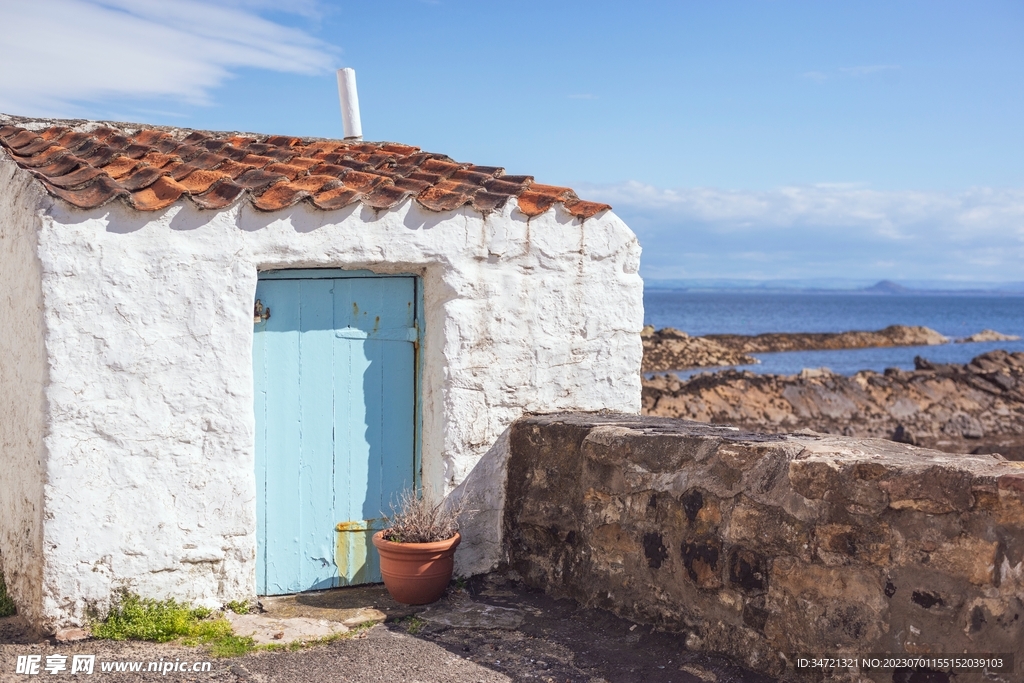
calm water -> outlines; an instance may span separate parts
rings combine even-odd
[[[927,326],[951,338],[965,337],[987,328],[1024,337],[1024,297],[956,296],[902,296],[896,295],[701,293],[656,290],[645,293],[645,322],[659,328],[674,327],[693,335],[728,333],[751,335],[769,332],[840,332],[852,330],[878,330],[893,324]],[[738,367],[760,373],[793,374],[804,368],[828,367],[835,372],[850,375],[865,368],[881,372],[889,366],[912,370],[914,356],[920,355],[932,361],[963,363],[984,352],[996,349],[1024,351],[1023,341],[955,344],[937,346],[755,354],[762,364]],[[706,370],[679,373],[682,378]]]

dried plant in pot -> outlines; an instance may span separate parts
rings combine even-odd
[[[458,519],[463,507],[461,503],[451,504],[445,500],[433,505],[411,489],[402,494],[398,507],[392,506],[392,515],[387,516],[387,527],[374,535],[372,540],[379,553],[381,573],[387,590],[394,600],[403,604],[418,605],[434,602],[442,596],[452,577],[455,551],[461,540],[458,530]]]

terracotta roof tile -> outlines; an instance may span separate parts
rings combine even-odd
[[[120,156],[115,159],[103,167],[104,172],[113,179],[117,180],[127,175],[140,165],[140,162],[129,157],[125,156]]]
[[[479,191],[472,196],[472,206],[479,211],[484,212],[494,211],[501,208],[509,199],[511,195],[503,195],[490,193],[486,191]]]
[[[147,130],[141,130],[133,136],[134,140],[138,144],[150,146],[162,139],[169,137],[169,134],[164,131],[153,129],[149,129]]]
[[[49,148],[55,146],[55,143],[36,137],[26,145],[18,147],[15,153],[19,156],[32,156]]]
[[[393,180],[395,187],[417,195],[432,185],[429,182],[417,179],[397,177]]]
[[[360,192],[368,192],[379,184],[388,180],[382,176],[356,171],[350,171],[341,178],[344,182],[345,186]]]
[[[282,136],[270,136],[265,140],[265,144],[284,147],[297,145],[301,143],[301,138],[286,136]]]
[[[535,192],[527,190],[520,194],[517,200],[520,211],[531,217],[542,214],[550,209],[558,202],[558,198],[555,196]]]
[[[270,164],[275,163],[275,159],[267,156],[263,156],[249,152],[243,158],[239,159],[240,163],[248,164],[257,168],[263,168]]]
[[[331,210],[343,208],[357,200],[362,193],[347,187],[340,187],[314,194],[312,199],[315,206],[324,210]]]
[[[101,170],[82,164],[75,170],[66,174],[57,176],[50,176],[46,178],[52,185],[66,189],[73,189],[82,186],[88,182],[99,176],[105,175]],[[41,174],[41,169],[36,169],[37,178]]]
[[[301,167],[302,169],[307,170],[316,165],[322,162],[318,159],[307,157],[293,157],[288,163],[288,165]]]
[[[215,168],[227,174],[232,178],[236,178],[249,170],[256,168],[256,167],[229,159],[227,159],[220,165]]]
[[[166,166],[173,161],[180,161],[179,157],[156,151],[151,151],[139,158],[140,160],[150,166],[161,168]]]
[[[126,155],[135,159],[139,159],[153,151],[150,146],[134,143],[129,145],[125,150]]]
[[[78,156],[86,163],[95,167],[102,167],[108,164],[111,160],[120,155],[119,150],[104,144],[100,144],[95,147],[87,154],[82,154],[80,150]]]
[[[205,170],[194,170],[182,178],[175,178],[181,185],[187,189],[190,194],[200,194],[207,191],[215,182],[229,177],[224,173],[219,171]]]
[[[533,176],[521,175],[509,175],[503,174],[499,177],[502,181],[522,184],[527,185],[532,185],[534,179]]]
[[[72,172],[80,167],[83,164],[73,155],[68,153],[59,156],[50,164],[33,169],[33,172],[45,178],[56,178]]]
[[[400,203],[413,193],[389,183],[385,183],[378,186],[364,196],[361,201],[366,205],[372,208],[380,210],[392,208]]]
[[[76,206],[93,208],[101,206],[119,196],[128,196],[128,191],[121,187],[113,180],[107,176],[101,174],[92,182],[81,188],[74,190],[67,190],[57,187],[44,179],[43,184],[50,193]]]
[[[269,172],[284,174],[289,180],[294,180],[300,176],[305,175],[306,171],[305,167],[297,165],[293,165],[282,163],[274,163],[267,166],[265,170]]]
[[[58,146],[53,146],[41,153],[31,157],[16,157],[18,164],[24,168],[36,168],[48,165],[69,154],[68,149]]]
[[[141,165],[134,172],[118,181],[120,185],[131,192],[146,188],[165,176],[165,173],[159,168],[153,166]]]
[[[61,145],[72,151],[74,151],[81,145],[90,139],[89,134],[70,131],[65,133],[58,138],[56,138],[56,142]]]
[[[467,205],[483,213],[499,210],[514,196],[526,216],[536,216],[561,203],[570,214],[585,219],[609,209],[608,205],[580,200],[570,188],[533,183],[533,176],[506,175],[501,167],[458,163],[449,157],[399,143],[303,139],[295,136],[258,136],[113,125],[48,126],[34,131],[12,123],[0,124],[0,144],[15,162],[38,177],[49,193],[79,208],[96,208],[118,197],[140,212],[161,210],[188,196],[198,208],[217,210],[248,197],[256,209],[274,212],[305,200],[321,210],[336,210],[357,202],[380,211],[392,208],[411,198],[433,211],[450,211]]]
[[[221,150],[220,153],[232,160],[240,162],[240,164],[244,158],[258,156],[241,147],[237,147],[233,145],[229,145]],[[258,160],[262,163],[270,163],[270,161],[266,161]]]
[[[589,218],[603,211],[610,210],[611,206],[607,204],[579,200],[571,201],[564,201],[564,206],[570,214],[583,219]]]
[[[193,195],[192,199],[200,208],[207,209],[218,209],[226,207],[233,203],[245,192],[245,188],[229,180],[223,180],[220,182],[216,183],[206,192],[199,195]]]
[[[37,132],[37,135],[46,140],[55,140],[68,131],[69,129],[63,126],[54,126]]]
[[[20,149],[36,141],[39,137],[33,132],[26,130],[19,131],[16,129],[12,131],[7,138],[6,143],[8,147],[16,152]]]
[[[264,211],[276,211],[291,206],[305,198],[311,196],[310,192],[290,182],[278,182],[253,200],[253,205],[257,208]]]
[[[152,211],[162,209],[174,203],[184,194],[188,192],[187,188],[171,178],[166,176],[162,176],[155,182],[144,189],[131,193],[131,201],[136,209],[144,211]]]
[[[466,169],[459,169],[450,176],[450,179],[478,186],[483,186],[488,182],[494,180],[493,175],[473,171]]]
[[[319,192],[343,186],[342,181],[337,178],[330,175],[308,175],[293,180],[291,184],[302,189],[312,192]]]
[[[471,202],[473,194],[478,191],[478,187],[454,181],[443,180],[421,192],[417,197],[417,201],[433,211],[448,211],[453,210]]]
[[[265,171],[258,168],[251,168],[233,179],[236,183],[246,188],[253,190],[259,190],[267,187],[270,185],[288,179],[284,175]]]

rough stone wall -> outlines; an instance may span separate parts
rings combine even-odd
[[[1024,665],[1024,464],[989,455],[951,455],[887,441],[811,435],[760,435],[673,419],[607,415],[562,415],[525,417],[511,428],[505,536],[510,565],[537,587],[669,629],[687,631],[692,648],[724,652],[775,676],[788,670],[793,654],[1010,652]],[[847,680],[893,681],[893,672],[876,672]],[[985,680],[1020,680],[1012,674]]]
[[[44,387],[47,381],[47,369],[43,343],[44,336],[40,268],[36,236],[40,219],[33,207],[45,201],[38,185],[22,174],[11,160],[0,159],[0,331],[0,566],[9,592],[22,614],[37,620],[41,613],[42,534],[45,413]]]
[[[639,413],[642,310],[639,246],[632,232],[611,212],[582,223],[558,209],[528,221],[513,205],[486,217],[469,209],[435,215],[410,202],[381,214],[358,206],[330,213],[299,207],[265,215],[244,204],[213,215],[179,204],[155,216],[135,214],[116,202],[87,213],[54,203],[40,232],[48,352],[51,368],[45,578],[47,624],[75,623],[90,605],[103,607],[114,588],[126,583],[141,594],[215,604],[255,593],[255,509],[252,350],[252,310],[258,270],[325,267],[420,274],[424,284],[426,328],[423,347],[422,468],[424,485],[434,496],[453,490],[486,457],[489,463],[469,493],[479,514],[466,532],[459,560],[461,573],[485,571],[498,560],[504,469],[492,465],[504,457],[503,432],[526,411],[614,409]]]

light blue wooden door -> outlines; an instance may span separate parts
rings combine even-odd
[[[256,436],[257,524],[257,587],[260,594],[271,595],[380,581],[378,561],[368,540],[402,490],[414,483],[416,424],[417,281],[412,277],[355,277],[317,275],[316,271],[277,271],[258,280],[256,299],[271,314],[264,320],[254,319],[254,364]]]

